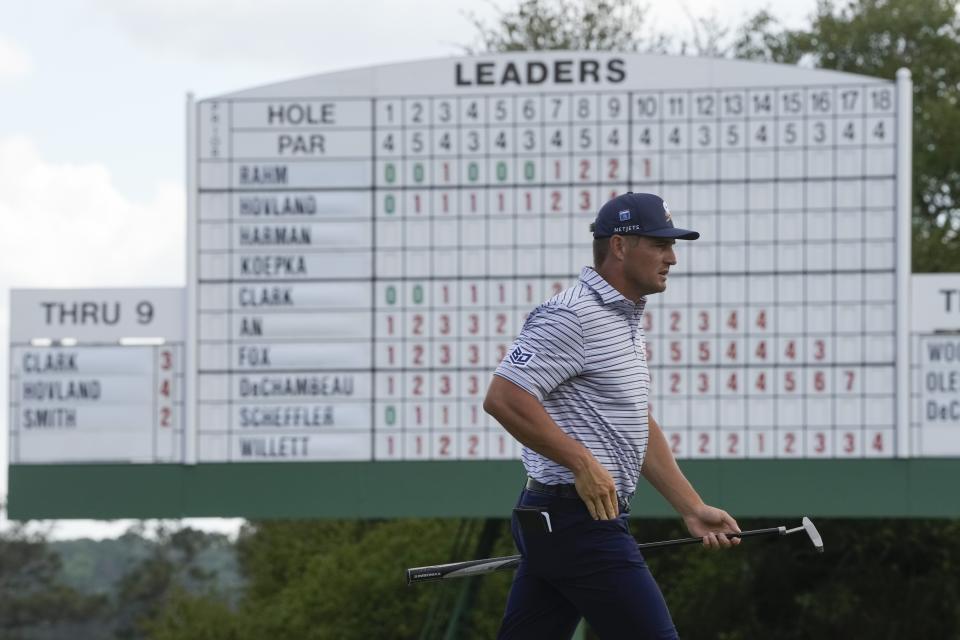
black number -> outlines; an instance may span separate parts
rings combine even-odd
[[[495,113],[495,120],[501,121],[507,118],[506,100],[499,100],[496,102]]]
[[[885,138],[885,130],[883,121],[877,122],[872,131],[872,135],[876,138],[881,140]]]
[[[562,105],[562,98],[552,98],[551,101],[554,107],[553,112],[552,118],[554,119],[558,118]]]
[[[771,95],[769,94],[757,95],[753,95],[753,107],[754,113],[762,112],[766,112],[768,113],[772,111],[772,106]]]
[[[684,116],[684,101],[682,96],[671,96],[668,100],[669,107],[670,111],[670,115],[675,116]]]
[[[507,149],[507,140],[505,132],[501,131],[496,137],[494,143],[498,148],[503,149]]]
[[[811,94],[811,101],[813,110],[821,112],[829,112],[831,108],[831,100],[829,91],[819,91]]]
[[[536,139],[533,130],[525,130],[523,135],[524,137],[524,143],[523,145],[524,149],[528,151],[534,149],[536,145]]]
[[[705,125],[701,125],[698,129],[699,134],[698,143],[701,146],[707,146],[711,143],[711,139],[710,128]]]
[[[647,97],[645,98],[638,98],[637,104],[638,104],[639,117],[654,117],[657,113],[657,102],[655,98],[651,97]]]
[[[439,112],[440,110],[439,119],[442,122],[449,122],[452,115],[451,106],[449,102],[441,102],[439,105]]]
[[[697,109],[698,115],[705,116],[712,116],[714,113],[715,100],[713,95],[703,95],[697,97]]]
[[[854,122],[849,122],[844,128],[842,133],[843,137],[851,141],[855,140],[856,136],[855,126]]]
[[[412,104],[412,122],[417,123],[421,123],[422,119],[423,105],[417,101]]]
[[[875,90],[871,92],[871,98],[874,110],[883,110],[885,111],[890,109],[892,100],[891,91],[888,89],[882,89],[880,90]]]
[[[743,113],[743,103],[742,96],[738,94],[725,96],[724,100],[727,112],[736,115]]]
[[[445,150],[449,151],[451,148],[451,141],[449,132],[445,132],[440,138],[439,142],[439,146]]]
[[[590,103],[588,98],[581,98],[578,100],[577,111],[578,118],[585,119],[590,117]]]
[[[394,147],[393,134],[388,134],[385,138],[383,144],[384,149],[391,152],[394,151]]]
[[[821,143],[825,142],[826,138],[826,125],[822,122],[815,122],[814,125],[814,143]]]
[[[649,127],[642,129],[639,140],[643,145],[647,146],[651,146],[652,139]]]
[[[525,119],[530,120],[536,116],[536,112],[534,100],[530,99],[524,101],[524,103],[522,110],[523,115]]]
[[[554,132],[554,133],[550,141],[552,145],[559,148],[563,148],[562,134],[560,128]]]
[[[478,106],[477,102],[475,101],[470,103],[469,107],[467,108],[466,115],[470,118],[475,120],[479,117]]]
[[[846,90],[841,93],[841,101],[843,110],[848,111],[856,110],[856,106],[859,96],[859,91],[855,90]]]
[[[152,321],[154,314],[153,304],[148,301],[142,301],[136,305],[137,320],[139,324],[148,324]]]
[[[587,149],[591,147],[592,143],[592,138],[590,135],[589,129],[583,127],[580,132],[579,141],[579,145],[581,149]]]
[[[762,125],[756,130],[755,138],[758,142],[765,143],[767,142],[767,134],[766,125]]]
[[[668,137],[669,142],[675,145],[681,145],[681,140],[680,131],[679,127],[674,127],[669,136]]]
[[[791,122],[786,124],[785,131],[785,136],[784,136],[786,144],[793,144],[797,141],[796,124]]]
[[[782,95],[783,107],[784,111],[790,113],[797,113],[801,111],[802,107],[802,103],[799,92],[790,92]]]
[[[739,134],[738,125],[732,124],[727,126],[727,144],[730,146],[734,146],[738,144],[740,139]]]
[[[474,152],[479,149],[479,136],[478,132],[474,131],[470,131],[468,134],[469,143],[468,144],[468,150]]]
[[[422,132],[414,132],[412,139],[412,153],[420,153],[423,149]]]
[[[608,102],[608,112],[609,118],[617,118],[621,110],[621,102],[620,98],[616,97],[611,97]]]
[[[619,147],[619,128],[613,128],[608,136],[607,141],[608,145],[614,147]]]

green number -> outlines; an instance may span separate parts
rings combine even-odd
[[[413,292],[413,300],[415,304],[421,304],[424,298],[423,289],[422,285],[414,285]]]
[[[414,166],[414,178],[415,182],[419,183],[423,182],[424,178],[424,169],[422,163],[416,163]]]
[[[479,168],[476,162],[471,162],[468,166],[468,179],[472,182],[478,181],[479,176]]]
[[[385,179],[387,183],[391,183],[395,182],[396,176],[396,172],[395,165],[391,163],[387,163],[385,166]]]
[[[496,173],[498,181],[505,181],[507,178],[507,166],[505,162],[497,162]]]
[[[396,409],[392,406],[387,406],[385,413],[385,418],[387,425],[394,425],[396,421]]]
[[[524,175],[527,180],[534,180],[535,176],[535,165],[533,161],[526,161],[524,167]]]
[[[384,207],[387,214],[394,214],[396,206],[395,196],[388,194],[385,198],[384,203]]]
[[[392,285],[387,287],[386,292],[386,300],[388,304],[392,305],[396,303],[396,288]]]

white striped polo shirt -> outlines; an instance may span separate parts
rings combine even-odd
[[[495,373],[524,389],[540,401],[550,416],[566,434],[583,444],[611,474],[621,495],[633,496],[647,447],[649,375],[645,355],[645,339],[641,321],[646,298],[635,304],[622,295],[589,266],[582,270],[578,283],[537,307],[528,317],[520,333]],[[522,448],[522,461],[530,477],[547,484],[574,483],[572,471],[526,447]]]

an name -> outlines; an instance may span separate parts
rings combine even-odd
[[[561,59],[550,62],[530,61],[525,63],[505,62],[484,62],[468,63],[458,62],[455,66],[455,84],[459,87],[479,86],[540,85],[545,83],[564,84],[600,84],[605,83],[618,84],[626,79],[625,60],[618,58],[612,58],[603,62],[593,59]]]

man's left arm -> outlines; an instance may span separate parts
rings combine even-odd
[[[706,547],[711,548],[729,547],[740,543],[740,538],[730,539],[720,533],[741,532],[733,516],[722,510],[705,504],[697,492],[683,474],[658,423],[650,415],[647,450],[641,473],[681,516],[691,535],[702,537]]]

